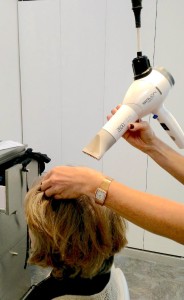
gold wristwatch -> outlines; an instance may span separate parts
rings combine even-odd
[[[111,183],[113,179],[108,177],[106,179],[105,177],[100,186],[100,187],[97,188],[95,194],[95,201],[97,204],[104,205],[106,197],[107,197],[108,190]]]

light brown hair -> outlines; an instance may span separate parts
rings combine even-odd
[[[112,265],[114,254],[119,252],[127,243],[126,236],[126,228],[124,219],[109,209],[104,206],[97,205],[93,200],[86,196],[83,196],[77,199],[65,200],[56,200],[52,198],[48,199],[40,189],[40,184],[35,185],[37,186],[32,187],[25,197],[25,210],[26,218],[30,232],[33,237],[33,242],[29,260],[29,264],[36,264],[45,267],[52,267],[54,271],[53,273],[55,277],[74,277],[78,275],[85,278],[90,278],[100,273],[106,272]]]

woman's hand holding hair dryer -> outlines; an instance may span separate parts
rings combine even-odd
[[[147,122],[141,120],[137,120],[137,122],[135,123],[129,124],[129,130],[125,132],[125,133],[123,136],[124,139],[130,144],[136,148],[148,154],[149,150],[155,145],[157,137]],[[110,119],[117,111],[121,106],[121,104],[120,103],[117,107],[111,110],[111,114],[107,116],[107,120],[111,120]]]
[[[153,160],[174,177],[179,181],[184,184],[184,156],[183,156],[170,147],[157,137],[150,126],[148,122],[139,120],[135,123],[129,124],[129,130],[124,134],[123,138],[129,143],[136,148],[140,150],[150,156]],[[112,117],[121,106],[120,104],[110,112],[113,114],[107,116],[108,121]]]

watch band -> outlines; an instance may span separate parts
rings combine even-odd
[[[111,183],[113,179],[109,177],[105,177],[100,186],[96,189],[95,196],[95,201],[97,204],[104,205],[106,197],[107,197],[108,190]]]

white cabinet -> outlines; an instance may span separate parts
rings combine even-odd
[[[27,167],[30,171],[28,173],[23,171],[22,164],[20,163],[5,168],[4,161],[2,163],[2,151],[0,151],[0,160],[1,180],[4,176],[4,186],[6,190],[6,207],[4,212],[0,211],[0,288],[0,299],[7,300],[15,299],[16,300],[20,299],[29,288],[31,284],[30,274],[28,269],[24,267],[26,261],[27,247],[27,227],[25,219],[23,199],[27,190],[38,176],[38,161],[32,160]],[[23,156],[25,151],[23,151],[14,156],[15,160],[19,156]],[[12,162],[12,158],[8,160],[9,150],[6,150],[7,156],[7,163]]]

